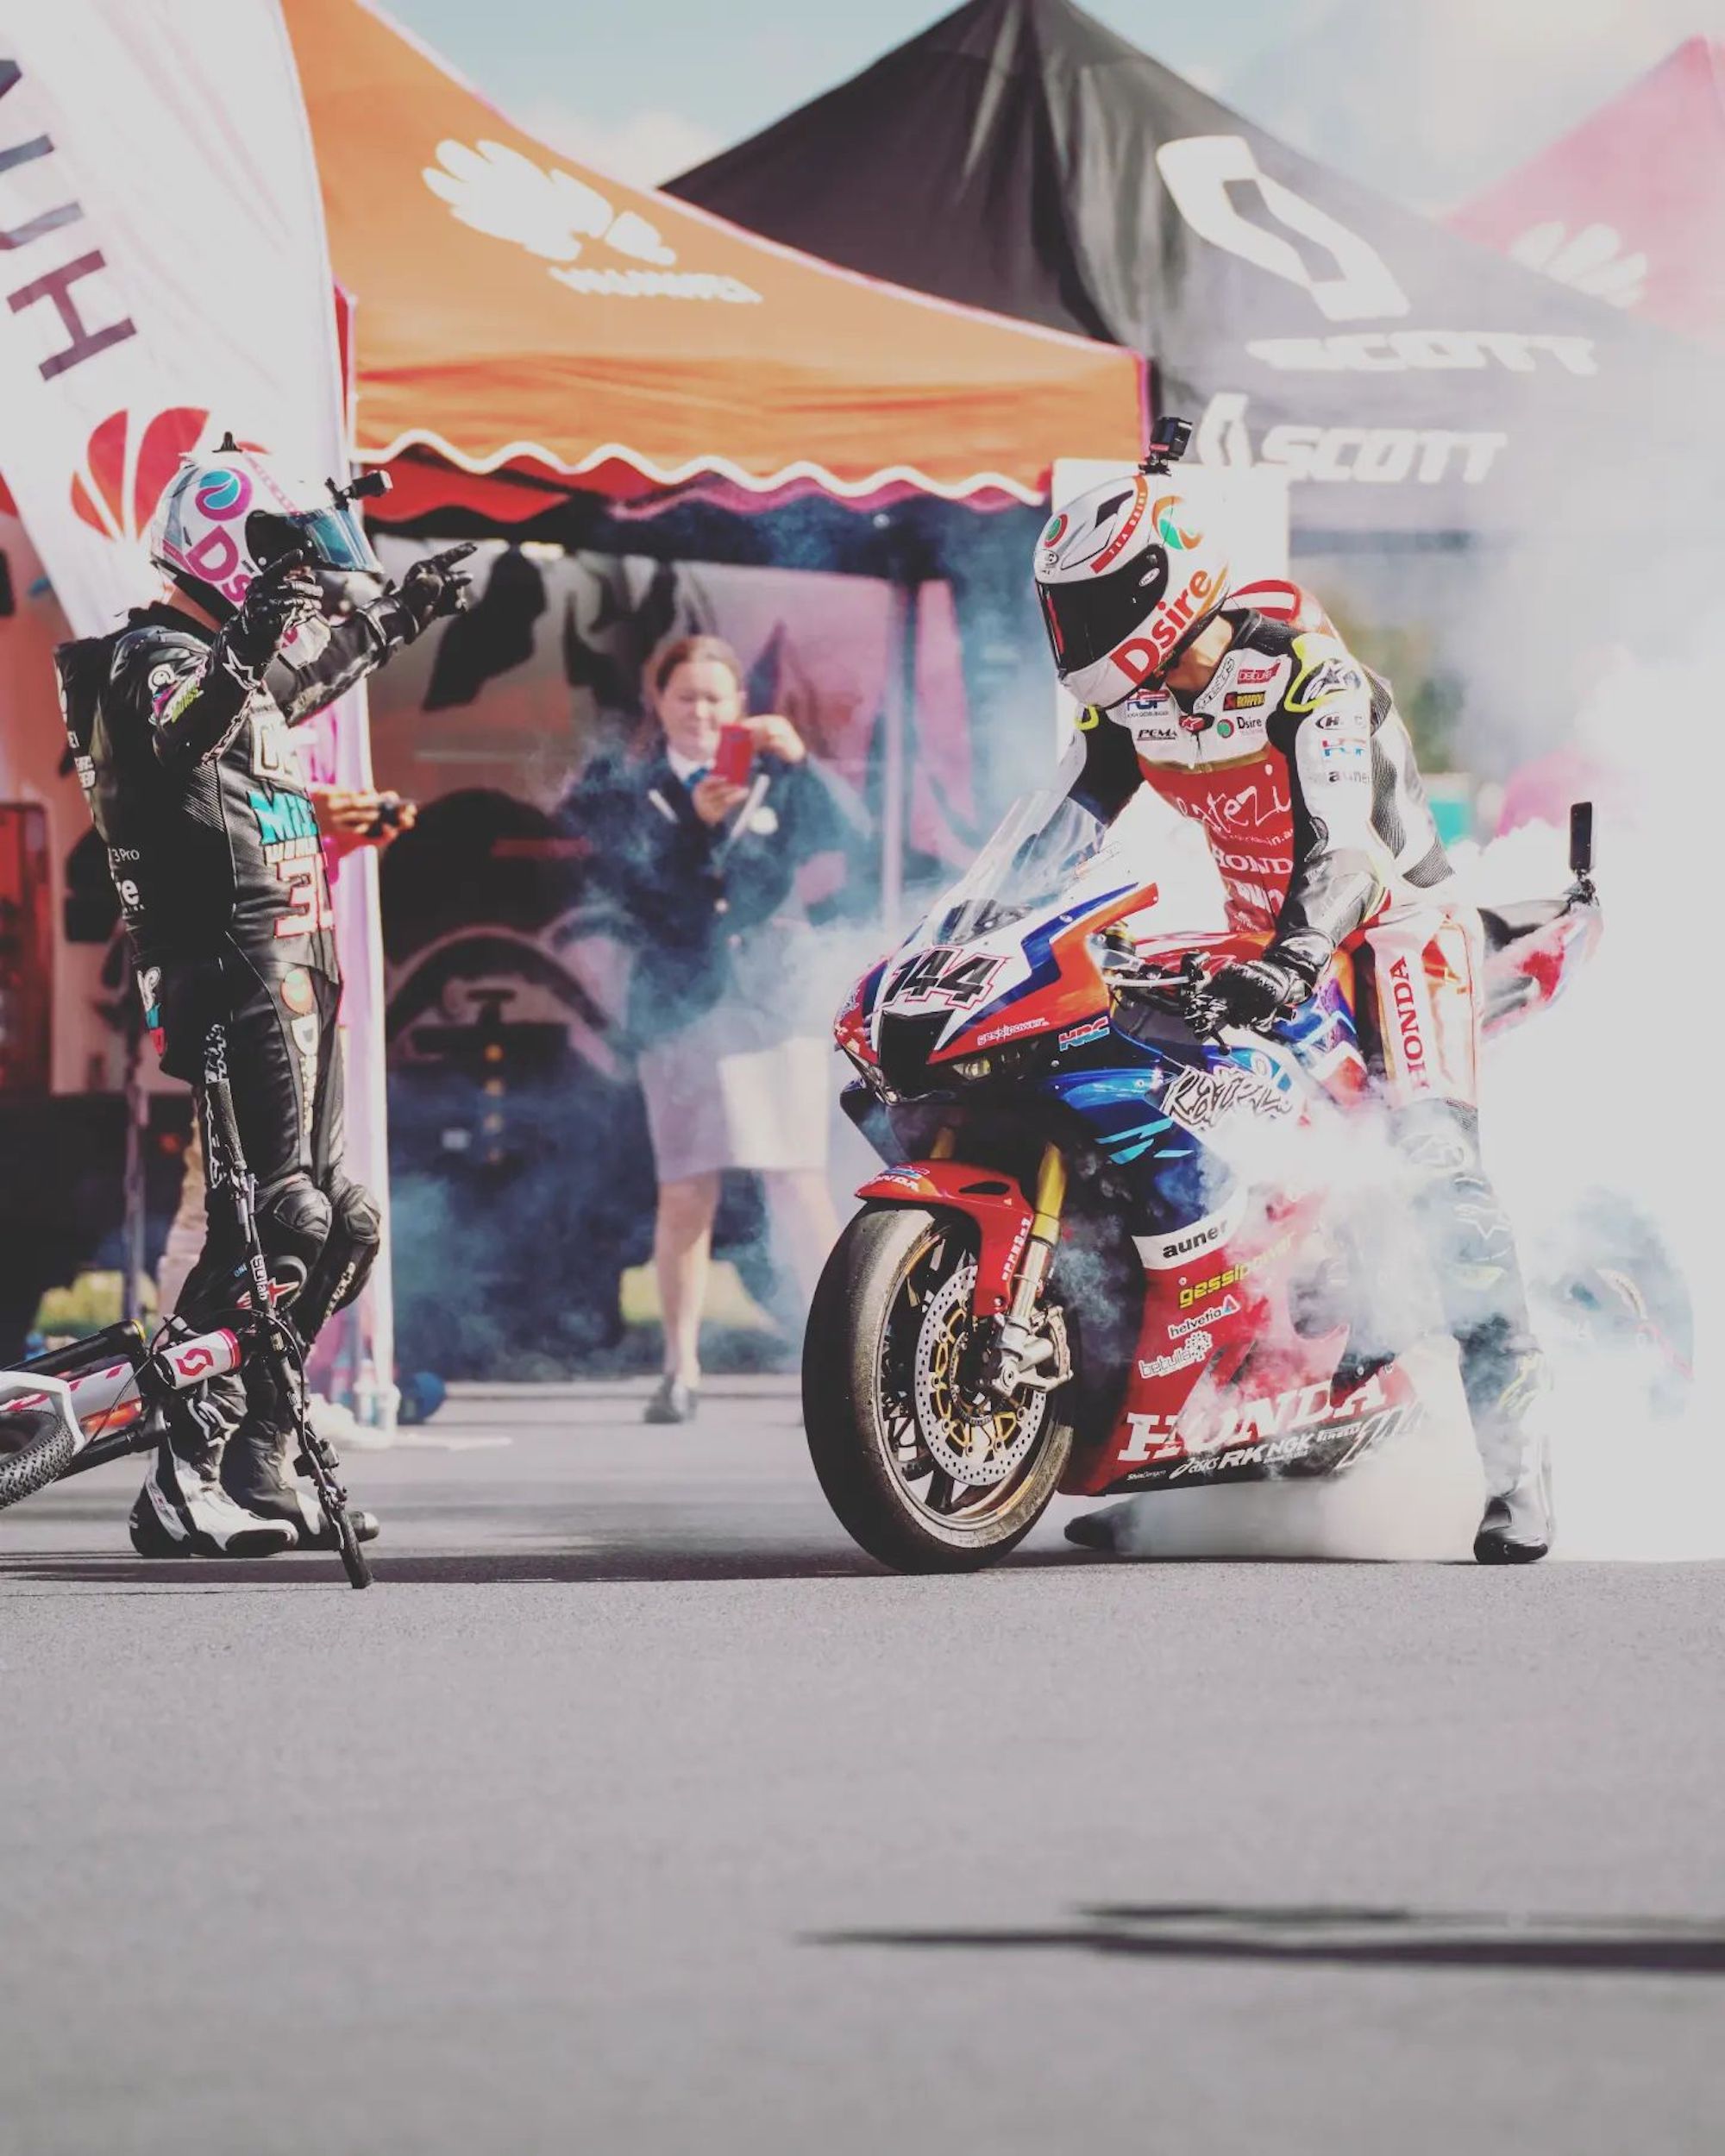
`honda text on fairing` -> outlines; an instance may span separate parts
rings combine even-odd
[[[1070,793],[1082,759],[1076,743],[1054,786],[1020,801],[960,883],[851,994],[836,1034],[856,1072],[844,1106],[889,1165],[869,1182],[816,1293],[805,1351],[804,1407],[812,1461],[835,1512],[866,1551],[907,1572],[986,1565],[1023,1538],[1055,1494],[1169,1490],[1250,1480],[1337,1474],[1408,1434],[1425,1411],[1407,1351],[1442,1332],[1432,1295],[1404,1292],[1409,1260],[1371,1179],[1352,1196],[1334,1185],[1339,1140],[1357,1158],[1375,1120],[1346,958],[1276,1038],[1217,1022],[1207,974],[1251,940],[1159,933],[1160,897],[1126,819],[1109,830]],[[1490,1034],[1551,1000],[1594,942],[1599,920],[1578,817],[1573,884],[1565,896],[1487,917],[1486,1028]],[[1402,1283],[1392,1305],[1378,1291],[1390,1271]]]

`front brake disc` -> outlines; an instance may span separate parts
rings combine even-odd
[[[1047,1393],[1026,1392],[1008,1401],[984,1394],[966,1366],[977,1360],[969,1353],[978,1325],[971,1309],[977,1270],[975,1260],[966,1260],[942,1281],[924,1304],[916,1347],[913,1392],[919,1432],[938,1468],[957,1484],[979,1489],[1000,1482],[1017,1468],[1033,1445],[1047,1409]]]

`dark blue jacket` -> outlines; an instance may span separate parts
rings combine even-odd
[[[768,754],[756,758],[755,777],[767,781],[763,795],[724,826],[709,827],[696,814],[689,792],[662,751],[649,758],[603,756],[586,768],[562,804],[560,820],[581,842],[589,895],[609,904],[616,926],[634,950],[627,1027],[634,1046],[643,1047],[680,1030],[735,990],[737,964],[761,937],[779,933],[787,915],[801,915],[794,889],[799,870],[819,854],[850,848],[857,834],[831,783],[809,758],[793,765]]]

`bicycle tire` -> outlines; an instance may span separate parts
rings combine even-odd
[[[341,1556],[345,1572],[352,1587],[358,1591],[372,1585],[374,1577],[347,1509],[343,1506],[335,1517]]]
[[[25,1428],[24,1442],[0,1457],[0,1511],[17,1503],[59,1479],[72,1459],[77,1449],[76,1436],[53,1408],[0,1409],[0,1423]]]

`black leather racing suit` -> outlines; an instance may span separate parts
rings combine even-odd
[[[135,611],[116,634],[63,645],[55,655],[67,728],[78,770],[119,895],[147,1023],[165,1072],[198,1085],[210,1025],[225,1024],[232,1093],[242,1146],[258,1186],[257,1222],[273,1279],[298,1285],[292,1314],[308,1345],[331,1311],[357,1294],[376,1255],[380,1221],[373,1199],[342,1173],[342,1080],[336,1022],[342,984],[321,843],[291,731],[385,660],[404,638],[400,612],[386,600],[332,625],[329,649],[310,666],[277,661],[260,675],[238,663],[225,637],[166,604]],[[211,1197],[206,1245],[178,1302],[185,1317],[231,1305],[233,1273],[241,1259],[224,1208]],[[254,1420],[278,1426],[282,1413],[261,1362],[228,1380],[219,1405],[230,1431],[248,1400]]]

